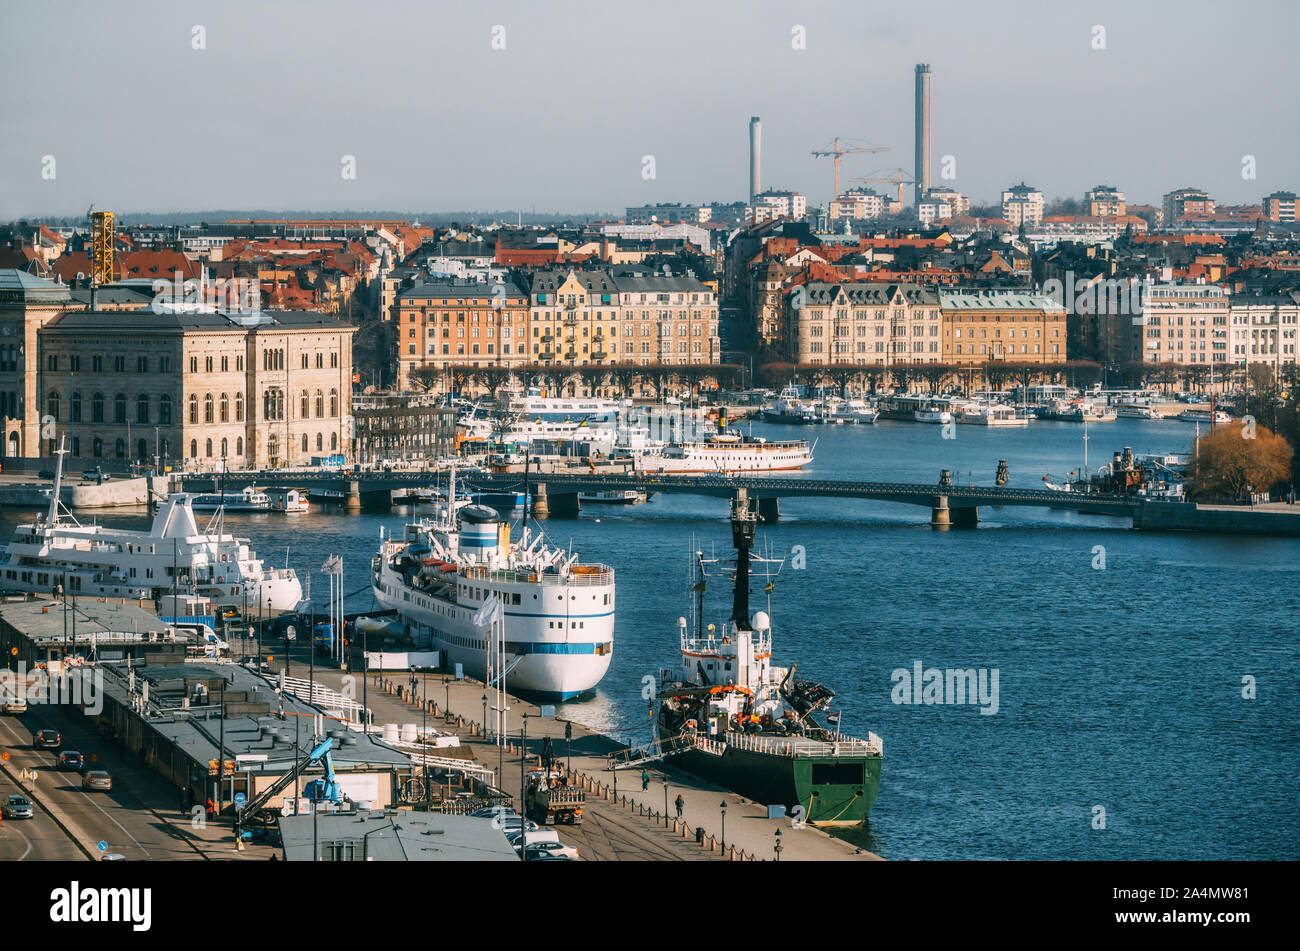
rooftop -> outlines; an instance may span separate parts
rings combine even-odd
[[[353,814],[325,814],[282,817],[279,824],[285,859],[289,861],[313,861],[313,840],[325,843],[344,843],[353,846],[352,861],[519,861],[501,829],[493,828],[492,820],[403,810],[362,812]]]

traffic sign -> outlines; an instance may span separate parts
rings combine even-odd
[[[242,810],[246,799],[245,793],[240,792],[235,794],[234,799],[234,803],[237,809]]]
[[[98,851],[104,852],[108,850],[108,845],[106,841],[100,841],[97,845]]]

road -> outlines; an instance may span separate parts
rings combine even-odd
[[[98,736],[91,721],[65,707],[32,704],[22,716],[0,715],[0,754],[9,753],[0,780],[5,796],[13,791],[20,769],[36,769],[36,782],[23,782],[24,793],[37,804],[34,820],[5,821],[0,829],[0,860],[83,859],[117,852],[129,860],[267,859],[272,852],[267,846],[252,846],[236,853],[227,823],[219,828],[180,812],[176,790],[137,758],[127,756],[112,739]],[[64,750],[76,750],[84,754],[91,768],[108,769],[113,779],[112,792],[84,791],[81,774],[56,770],[57,752],[32,748],[33,733],[45,727],[60,731]]]

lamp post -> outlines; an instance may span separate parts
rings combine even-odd
[[[487,704],[488,698],[486,692],[482,695],[483,711],[482,726],[484,733],[484,738],[486,738],[487,722]]]
[[[782,850],[781,839],[782,834],[779,826],[775,831],[775,840],[773,848],[775,857],[774,861],[780,862],[780,855]]]
[[[669,789],[669,785],[666,781],[664,784],[664,804],[665,802],[664,813],[665,827],[668,828],[668,809]]]
[[[449,678],[444,675],[445,702],[444,707],[444,717],[449,714]]]
[[[286,676],[291,676],[291,648],[296,640],[296,627],[290,624],[286,629],[285,635],[286,639],[285,659],[286,667]]]
[[[721,821],[721,844],[722,850],[725,854],[726,845],[725,836],[725,819],[727,808],[727,804],[725,800],[723,800],[720,805]]]

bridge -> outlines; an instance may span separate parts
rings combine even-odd
[[[1124,495],[996,486],[959,485],[944,479],[932,484],[834,480],[774,475],[671,475],[631,472],[609,473],[572,471],[532,473],[529,478],[535,517],[575,517],[578,512],[578,493],[631,490],[649,493],[680,493],[729,498],[742,486],[758,503],[760,517],[769,522],[779,519],[779,499],[795,497],[850,498],[892,502],[930,507],[932,525],[938,528],[976,526],[979,506],[1024,506],[1073,511],[1086,514],[1135,518],[1147,500]],[[225,489],[232,492],[251,484],[334,491],[348,510],[360,510],[364,500],[371,505],[388,505],[393,490],[430,487],[446,481],[446,473],[441,471],[365,472],[293,472],[227,473],[224,479]],[[525,481],[523,473],[464,473],[463,483],[481,491],[521,492]],[[189,491],[212,491],[213,475],[189,476],[182,479]]]

